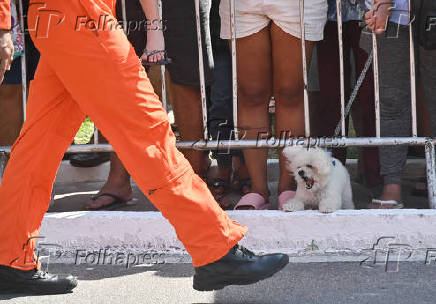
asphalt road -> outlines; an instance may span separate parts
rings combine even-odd
[[[192,289],[193,267],[188,264],[172,264],[134,267],[129,269],[119,266],[97,266],[89,269],[84,265],[50,265],[50,272],[71,272],[79,277],[80,283],[73,293],[65,295],[44,296],[0,295],[0,299],[9,303],[162,303],[324,303],[350,303],[354,304],[367,303],[411,303],[415,304],[426,303],[436,303],[436,265],[426,265],[422,262],[409,262],[400,264],[398,272],[385,272],[383,265],[377,265],[371,268],[361,266],[355,262],[343,263],[303,263],[291,264],[274,277],[254,285],[240,287],[232,286],[216,292],[198,292]]]

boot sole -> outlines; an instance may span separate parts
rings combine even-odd
[[[44,295],[65,294],[70,292],[78,285],[77,279],[74,279],[71,284],[60,286],[52,285],[54,286],[44,286],[32,284],[15,284],[0,282],[0,294],[27,294]]]
[[[248,285],[256,283],[260,281],[271,277],[278,272],[284,268],[289,262],[289,257],[280,264],[269,272],[264,275],[260,277],[254,278],[249,278],[245,276],[238,276],[228,277],[206,278],[194,278],[193,288],[198,291],[209,291],[220,290],[227,286],[232,285]]]

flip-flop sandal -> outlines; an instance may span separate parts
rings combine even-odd
[[[120,207],[123,207],[127,205],[128,200],[123,199],[120,197],[116,195],[108,193],[102,193],[91,197],[91,201],[96,201],[98,198],[106,196],[114,199],[112,203],[100,206],[101,207],[95,208],[88,208],[86,209],[90,211],[105,210],[112,210],[116,209]]]
[[[287,190],[288,191],[283,191],[278,197],[278,210],[284,211],[283,210],[283,205],[290,199],[294,198],[296,194],[296,192],[295,191]]]
[[[171,63],[172,61],[172,59],[167,57],[167,53],[166,50],[155,50],[149,51],[145,49],[143,53],[146,55],[147,59],[147,60],[142,61],[143,65],[149,66],[160,65],[166,65]],[[148,59],[151,55],[157,54],[159,53],[163,53],[163,58],[160,60],[156,62],[149,62]]]
[[[395,200],[388,200],[372,199],[371,204],[374,205],[378,205],[382,207],[382,206],[387,205],[392,205],[392,208],[390,209],[403,209],[404,207],[405,206],[401,203]],[[381,209],[388,209],[386,208],[378,208]]]
[[[269,209],[270,205],[271,204],[267,202],[263,196],[257,193],[248,193],[241,198],[234,208],[234,210],[265,210]],[[252,207],[252,209],[242,208],[243,207]]]

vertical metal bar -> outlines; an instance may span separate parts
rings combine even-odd
[[[5,152],[0,152],[0,185],[3,177],[7,162],[8,158]]]
[[[123,21],[123,28],[126,33],[127,33],[127,17],[126,8],[126,4],[125,0],[121,0],[122,17],[123,18],[122,23]]]
[[[409,22],[410,49],[410,67],[411,89],[411,108],[412,130],[412,136],[417,138],[417,123],[416,94],[416,79],[415,52],[414,45],[413,26],[413,22]],[[410,0],[408,1],[409,9],[409,21],[412,15],[411,2]]]
[[[206,93],[205,80],[204,69],[203,54],[202,43],[201,32],[200,13],[200,9],[199,0],[195,0],[196,22],[197,30],[198,52],[199,67],[200,89],[201,96],[202,112],[203,125],[204,135],[204,140],[208,140],[207,117],[207,108]]]
[[[167,97],[166,78],[166,69],[165,65],[161,65],[160,67],[161,73],[161,95],[162,105],[165,110],[168,111],[167,106]],[[160,23],[162,27],[162,33],[165,34],[163,33],[164,29],[163,23],[162,8],[162,0],[158,0],[158,5],[159,13]]]
[[[338,36],[339,52],[340,74],[340,90],[341,112],[341,131],[342,137],[346,137],[345,116],[345,99],[344,76],[344,65],[343,42],[343,32],[342,13],[342,9],[341,0],[336,0],[337,12],[337,18]]]
[[[377,40],[375,32],[372,33],[373,55],[373,62],[374,84],[375,106],[376,133],[376,137],[380,138],[380,100],[379,79],[379,70],[378,57]]]
[[[309,108],[308,86],[307,63],[306,47],[305,40],[305,35],[304,12],[304,0],[299,0],[300,14],[301,39],[302,55],[303,76],[304,88],[304,105],[305,127],[305,136],[308,137],[310,136],[310,131]]]
[[[429,208],[432,209],[436,209],[435,185],[436,176],[435,153],[434,145],[431,141],[427,141],[425,145],[426,164],[428,192]]]
[[[22,90],[22,99],[23,117],[23,121],[27,120],[26,119],[27,99],[27,70],[26,53],[25,36],[26,32],[25,30],[24,15],[23,4],[22,0],[19,0],[19,4],[20,24],[23,36],[23,54],[21,57],[21,68]]]
[[[98,129],[95,125],[94,123],[94,144],[99,144],[99,133]]]
[[[166,78],[166,70],[165,65],[161,65],[160,67],[161,71],[161,93],[162,105],[165,110],[168,111],[167,102],[167,97]]]
[[[232,79],[233,111],[233,123],[234,127],[235,139],[237,140],[239,139],[238,130],[238,94],[237,71],[237,58],[236,35],[236,28],[235,13],[236,11],[235,0],[230,0],[230,15],[231,21],[230,19],[231,29],[231,44],[232,66]]]

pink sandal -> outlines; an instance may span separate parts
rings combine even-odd
[[[267,202],[263,196],[257,193],[249,193],[245,195],[241,197],[241,198],[235,207],[234,210],[250,210],[254,209],[255,210],[265,210],[269,209],[270,204]],[[241,207],[252,207],[252,209],[251,209],[243,208],[241,209]]]
[[[288,191],[283,191],[278,197],[278,210],[284,211],[283,210],[283,205],[290,199],[294,198],[296,194],[296,192],[295,191],[287,190]]]

